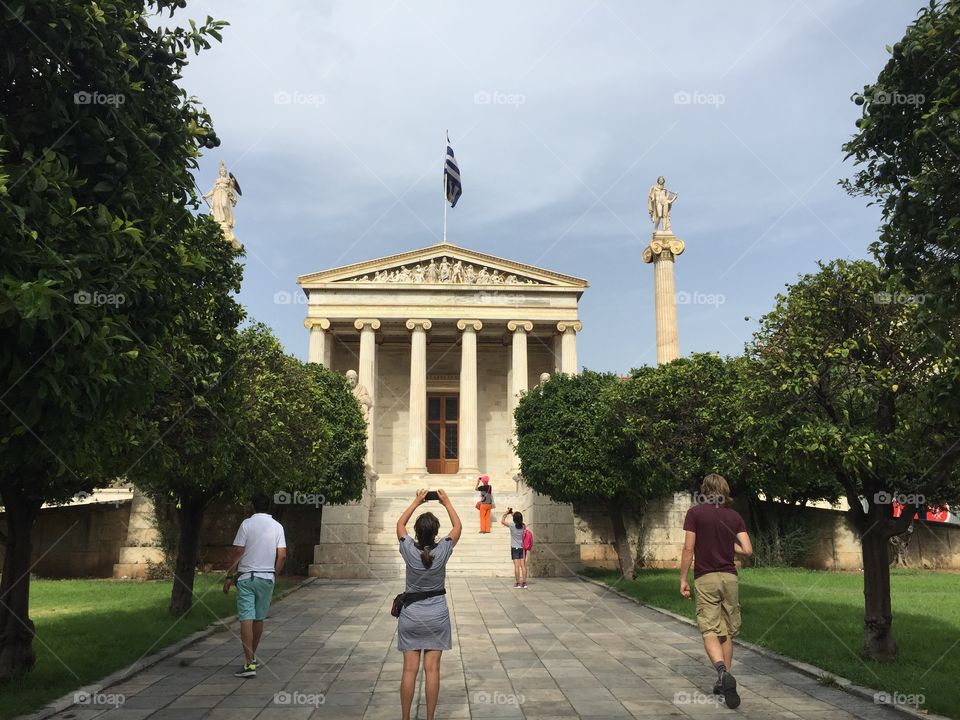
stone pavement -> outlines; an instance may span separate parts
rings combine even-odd
[[[813,720],[900,719],[906,716],[830,687],[774,661],[738,648],[734,668],[743,702],[736,712],[716,703],[709,693],[715,677],[704,656],[697,631],[689,626],[578,579],[534,579],[528,591],[515,590],[507,579],[448,578],[448,597],[454,624],[454,648],[442,656],[441,695],[437,718],[701,718],[737,715],[752,720],[772,718]],[[108,709],[94,704],[70,708],[56,718],[115,720],[150,718],[250,720],[341,718],[398,718],[401,655],[395,648],[396,621],[389,615],[389,603],[402,588],[400,581],[316,581],[275,604],[259,654],[266,665],[253,680],[237,680],[231,675],[241,662],[240,645],[234,631],[217,633],[103,693],[124,696],[122,705]],[[419,719],[425,715],[420,684],[415,701]]]

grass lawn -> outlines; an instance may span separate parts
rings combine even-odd
[[[858,573],[820,572],[795,569],[745,569],[740,572],[740,594],[743,622],[740,638],[819,667],[838,676],[881,691],[925,696],[924,709],[960,719],[960,573],[896,570],[892,574],[893,631],[899,647],[898,661],[883,665],[862,659],[863,595],[862,575]],[[694,602],[680,597],[676,570],[641,570],[636,580],[625,582],[613,573],[590,573],[597,578],[642,601],[695,619]]]
[[[32,711],[72,690],[99,679],[173,643],[221,618],[236,614],[236,593],[233,589],[228,597],[221,593],[223,574],[197,574],[194,607],[186,617],[177,619],[167,613],[172,581],[80,580],[32,580],[31,585],[31,617],[36,626],[35,649],[38,661],[33,671],[23,678],[0,687],[0,718],[5,719]],[[295,580],[279,580],[277,591],[281,592],[295,584]]]

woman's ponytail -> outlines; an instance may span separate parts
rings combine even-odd
[[[439,531],[439,520],[431,512],[427,512],[418,517],[415,523],[414,527],[417,544],[421,547],[421,559],[425,568],[429,568],[432,566],[433,558],[430,551],[435,547],[436,541],[436,537]]]

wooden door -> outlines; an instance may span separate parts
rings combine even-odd
[[[428,472],[436,474],[448,474],[457,473],[459,468],[459,398],[457,394],[445,393],[430,393],[427,397],[427,433],[426,446],[427,466]]]

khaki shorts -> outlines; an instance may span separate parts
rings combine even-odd
[[[696,602],[696,611],[698,628],[703,635],[713,634],[720,636],[732,637],[738,634],[741,624],[738,583],[737,575],[725,572],[707,573],[694,581],[694,587]]]

